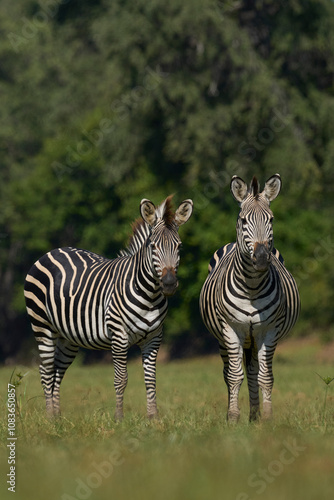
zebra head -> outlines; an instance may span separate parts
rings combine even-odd
[[[273,218],[273,214],[270,208],[270,202],[274,200],[279,194],[281,187],[281,179],[278,173],[267,179],[267,181],[262,192],[260,192],[260,186],[255,176],[253,178],[249,188],[245,182],[238,176],[233,176],[231,183],[231,191],[234,197],[240,204],[240,210],[237,225],[237,242],[243,254],[250,257],[255,270],[263,272],[267,270],[271,259],[271,253],[273,249],[273,229],[272,224]]]
[[[162,293],[166,296],[170,296],[174,294],[178,286],[177,273],[179,264],[181,240],[178,234],[178,227],[188,221],[192,213],[193,207],[193,201],[189,199],[182,202],[174,214],[171,204],[172,196],[169,196],[160,206],[156,207],[150,200],[144,199],[141,201],[140,208],[141,215],[143,219],[151,228],[151,233],[149,239],[149,243],[152,253],[152,269],[154,275],[160,282]]]

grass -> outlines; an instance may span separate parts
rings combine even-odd
[[[263,499],[278,500],[331,499],[334,486],[334,447],[333,443],[334,419],[333,386],[327,386],[325,414],[324,409],[325,386],[316,373],[324,377],[333,374],[333,365],[316,361],[320,345],[285,343],[277,353],[274,365],[275,383],[273,395],[274,419],[270,422],[248,423],[248,401],[245,381],[240,394],[241,419],[237,427],[226,424],[227,393],[222,374],[222,364],[218,356],[158,364],[158,398],[160,419],[148,422],[145,415],[145,393],[142,369],[138,360],[129,363],[129,382],[125,397],[125,419],[119,423],[114,422],[113,368],[103,365],[86,366],[74,365],[69,369],[62,386],[62,417],[57,421],[47,421],[37,367],[16,367],[19,375],[16,390],[18,410],[16,433],[16,500],[119,499],[143,500],[147,498],[182,500],[208,500],[221,498],[235,500]],[[1,498],[11,498],[4,486],[9,467],[8,463],[6,407],[7,385],[13,372],[13,368],[2,368],[0,372],[2,413],[0,430],[1,436]]]

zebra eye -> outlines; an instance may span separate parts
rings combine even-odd
[[[241,221],[243,225],[247,224],[247,222],[246,218],[241,217]]]

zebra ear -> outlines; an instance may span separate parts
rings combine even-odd
[[[154,204],[149,200],[147,199],[143,199],[140,204],[140,212],[143,219],[148,225],[153,226],[154,226],[155,223],[157,219],[156,212],[156,208]]]
[[[263,192],[269,202],[273,201],[278,195],[281,189],[282,182],[279,174],[275,174],[267,180],[266,184],[265,184]]]
[[[192,214],[193,210],[193,203],[191,199],[187,199],[182,202],[176,211],[175,216],[175,223],[176,223],[178,227],[187,222]]]
[[[247,184],[239,177],[235,175],[232,178],[230,186],[231,192],[237,202],[241,203],[246,198],[248,190]]]

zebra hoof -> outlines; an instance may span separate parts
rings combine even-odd
[[[255,408],[251,409],[249,417],[249,422],[254,422],[259,421],[259,420],[261,416],[260,411],[258,408]]]
[[[227,420],[228,424],[232,424],[233,425],[238,423],[240,416],[240,414],[238,413],[228,411],[227,416]]]
[[[123,412],[117,411],[116,410],[115,415],[114,417],[116,422],[121,422],[123,420],[124,416]]]
[[[159,418],[159,413],[157,412],[153,413],[149,413],[147,414],[147,418],[150,420],[155,420]]]
[[[263,409],[262,416],[263,420],[271,420],[273,415],[272,410],[272,405],[267,403],[264,403],[263,405]]]
[[[56,409],[53,407],[48,407],[46,411],[46,415],[49,420],[55,420],[61,417],[61,414],[60,409]]]

